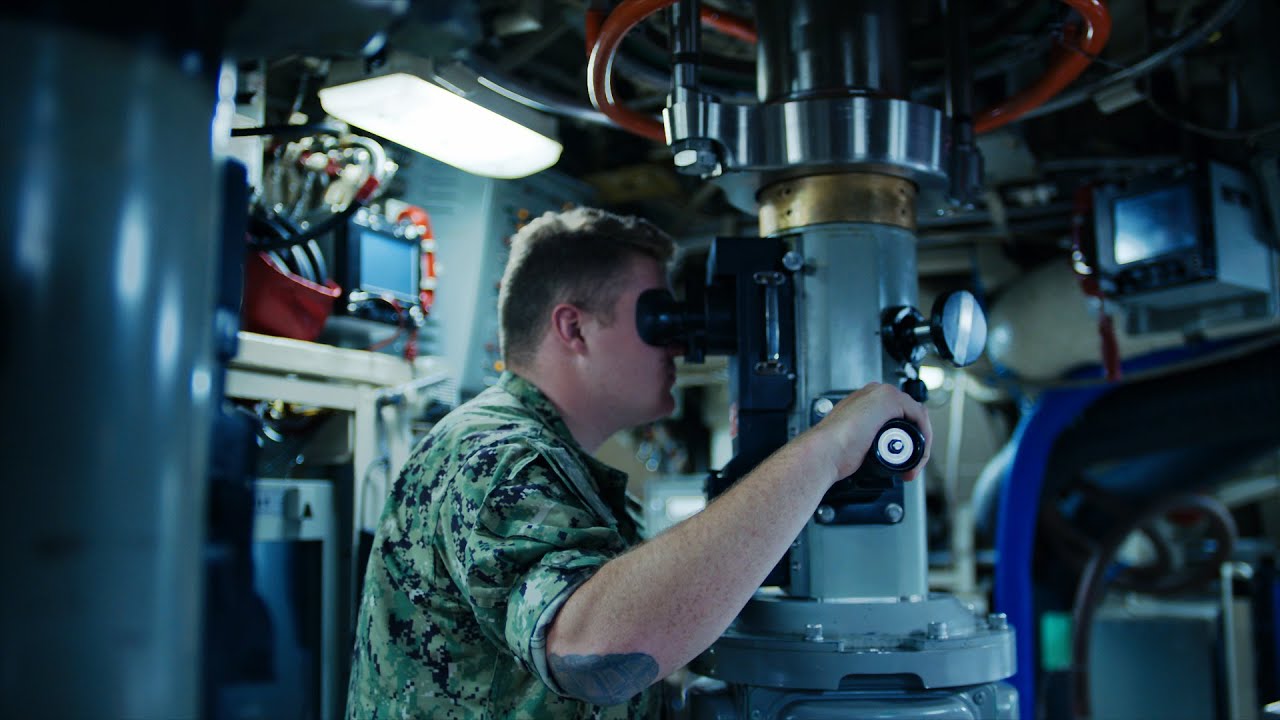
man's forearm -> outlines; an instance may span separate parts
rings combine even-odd
[[[554,621],[548,639],[548,658],[553,673],[567,692],[600,705],[620,702],[692,659],[724,631],[800,532],[835,475],[833,462],[802,439],[785,446],[699,513],[658,537],[607,563],[569,598]]]

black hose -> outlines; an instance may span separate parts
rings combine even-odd
[[[1050,114],[1087,101],[1100,91],[1122,81],[1141,78],[1191,49],[1227,24],[1242,8],[1247,0],[1225,0],[1205,22],[1142,60],[1088,85],[1062,94],[1022,115],[1019,121]]]
[[[233,128],[230,133],[231,137],[275,136],[276,138],[301,137],[318,134],[342,135],[344,131],[331,125],[323,123],[307,123],[305,124],[287,124],[269,125],[257,127]]]
[[[264,251],[287,248],[304,243],[322,236],[340,227],[359,209],[365,205],[364,201],[353,200],[342,210],[329,216],[322,221],[311,226],[306,230],[299,233],[280,234],[278,230],[271,231],[278,239],[265,241],[251,241],[249,245],[251,249]],[[271,227],[270,219],[260,218],[254,218],[250,226],[255,230],[259,230],[264,227]]]
[[[1212,558],[1197,571],[1174,576],[1159,586],[1162,592],[1173,593],[1204,584],[1217,575],[1218,569],[1232,555],[1237,537],[1237,528],[1229,510],[1218,500],[1208,495],[1181,493],[1163,498],[1149,507],[1132,521],[1113,530],[1102,542],[1083,571],[1074,602],[1071,636],[1073,667],[1072,679],[1073,715],[1078,719],[1088,719],[1091,714],[1088,669],[1092,622],[1097,609],[1105,595],[1107,584],[1105,575],[1124,541],[1135,529],[1149,526],[1172,512],[1182,510],[1199,510],[1217,532],[1217,545]]]

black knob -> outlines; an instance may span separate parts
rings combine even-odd
[[[921,338],[918,329],[927,326],[927,322],[919,311],[909,306],[894,306],[886,309],[882,316],[882,341],[887,354],[902,363],[917,364],[922,360],[927,348],[927,340]]]
[[[879,476],[891,476],[910,471],[918,465],[923,458],[926,442],[922,432],[910,421],[903,419],[897,419],[886,422],[878,432],[863,464],[863,470]]]
[[[882,339],[886,352],[899,362],[918,364],[931,346],[939,357],[961,367],[971,364],[978,359],[985,346],[987,327],[985,316],[975,297],[967,291],[961,290],[944,294],[934,302],[931,319],[926,321],[919,311],[909,306],[898,306],[887,308],[882,315]]]
[[[901,388],[904,392],[918,402],[923,403],[927,401],[928,397],[928,389],[925,383],[918,378],[906,379],[902,384]]]

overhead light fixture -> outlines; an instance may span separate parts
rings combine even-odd
[[[557,162],[564,147],[555,138],[555,119],[515,102],[485,86],[478,75],[458,62],[437,69],[428,59],[393,53],[374,73],[363,73],[363,63],[335,64],[329,78],[332,84],[318,91],[324,112],[339,120],[476,175],[504,179],[524,177],[549,168]]]

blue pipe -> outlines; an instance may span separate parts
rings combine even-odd
[[[996,537],[997,559],[995,570],[994,604],[997,611],[1005,613],[1016,633],[1016,674],[1010,680],[1018,692],[1020,706],[1033,718],[1035,713],[1036,653],[1035,634],[1037,625],[1033,602],[1032,562],[1042,487],[1049,459],[1058,436],[1094,402],[1114,386],[1105,384],[1080,388],[1045,391],[1031,412],[1025,413],[1014,434],[1016,451],[1001,495]]]
[[[1006,614],[1016,633],[1016,673],[1010,681],[1018,691],[1020,707],[1027,708],[1027,716],[1034,716],[1037,705],[1035,691],[1037,670],[1036,633],[1039,625],[1035,614],[1032,563],[1042,491],[1049,460],[1058,437],[1093,404],[1121,384],[1099,382],[1098,384],[1046,390],[1032,408],[1024,413],[1014,434],[1015,454],[1001,492],[996,534],[996,557],[994,599],[995,610]],[[1174,365],[1188,360],[1207,357],[1220,350],[1245,344],[1257,338],[1244,337],[1217,340],[1190,347],[1180,347],[1157,351],[1125,361],[1122,370],[1127,374]],[[1081,380],[1102,375],[1099,366],[1091,365],[1069,374],[1069,379]]]

